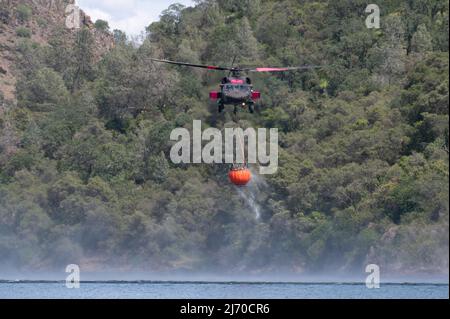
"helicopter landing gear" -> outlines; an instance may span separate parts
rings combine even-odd
[[[252,102],[248,104],[249,111],[252,115],[254,112],[254,103]]]
[[[221,100],[218,104],[218,112],[221,113],[223,112],[225,107],[223,102]]]

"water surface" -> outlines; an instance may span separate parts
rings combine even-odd
[[[79,289],[68,289],[64,282],[0,281],[0,299],[393,299],[449,299],[449,284],[403,284],[399,283],[381,284],[380,289],[367,289],[365,284],[357,283],[251,283],[229,282],[148,282],[144,281],[122,282],[82,282]]]

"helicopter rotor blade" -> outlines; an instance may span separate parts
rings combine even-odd
[[[150,58],[151,61],[182,66],[206,69],[209,70],[226,71],[230,71],[230,73],[235,72],[257,72],[261,73],[266,72],[270,73],[271,72],[283,72],[301,70],[309,70],[318,68],[322,68],[322,66],[311,65],[307,65],[296,67],[290,67],[274,68],[270,67],[250,68],[242,68],[231,66],[233,67],[225,67],[208,65],[196,64],[181,62],[167,60],[161,59]],[[235,59],[234,57],[233,64],[234,64]]]
[[[151,61],[164,63],[182,66],[193,67],[197,68],[201,68],[211,70],[226,71],[230,70],[230,71],[234,69],[230,68],[217,66],[211,66],[198,64],[194,64],[188,63],[165,60],[150,58]]]
[[[244,69],[244,71],[249,72],[283,72],[290,71],[303,70],[307,70],[319,68],[322,68],[322,66],[308,65],[304,66],[296,67],[291,67],[275,68],[267,67],[251,69]]]

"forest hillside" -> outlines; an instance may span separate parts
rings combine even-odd
[[[107,21],[88,22],[81,29],[68,31],[64,25],[64,10],[40,7],[36,1],[9,1],[0,1],[0,259],[0,269],[49,270],[76,263],[86,270],[119,269],[123,270],[215,272],[220,273],[314,273],[363,271],[368,263],[378,264],[385,273],[402,274],[422,273],[449,274],[449,135],[448,2],[444,0],[376,1],[381,10],[381,29],[366,28],[366,1],[284,0],[198,0],[194,8],[171,4],[158,21],[148,26],[142,46],[130,42],[122,31],[109,29]],[[257,177],[248,189],[238,190],[227,181],[227,165],[174,165],[170,160],[170,132],[177,127],[191,128],[194,120],[202,120],[204,127],[227,128],[234,119],[242,127],[279,128],[280,164],[277,174]],[[320,69],[253,76],[254,87],[263,93],[254,115],[242,111],[235,119],[229,109],[219,116],[216,106],[208,101],[208,91],[216,89],[224,74],[152,63],[149,57],[228,66],[235,56],[237,66],[277,66],[322,65]]]

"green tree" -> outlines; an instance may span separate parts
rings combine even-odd
[[[68,93],[63,80],[59,74],[50,68],[42,68],[33,73],[29,78],[22,81],[18,84],[18,96],[20,103],[34,111],[46,111],[53,110],[65,103],[66,103],[68,97]]]
[[[83,29],[77,33],[76,40],[73,50],[73,69],[71,87],[70,87],[72,92],[79,90],[84,80],[92,79],[93,75],[93,39],[91,34],[88,29]]]
[[[98,19],[94,24],[95,28],[100,31],[104,32],[108,32],[110,27],[109,26],[108,22],[104,20]]]
[[[432,38],[425,25],[421,24],[416,32],[413,36],[411,42],[411,50],[414,52],[426,52],[432,50],[433,46],[432,42]]]

